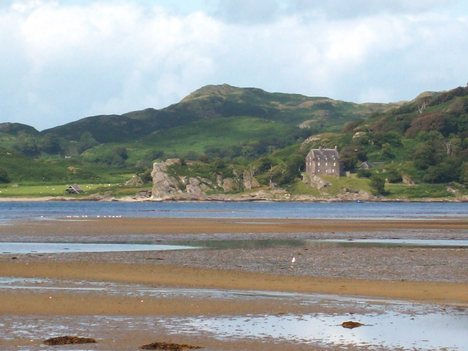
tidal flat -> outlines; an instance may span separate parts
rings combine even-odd
[[[464,217],[348,220],[299,218],[136,218],[132,217],[70,218],[65,217],[8,221],[0,226],[0,240],[5,243],[59,244],[65,248],[74,244],[116,248],[118,244],[122,249],[49,252],[0,252],[0,349],[5,350],[44,350],[43,340],[68,334],[96,338],[97,343],[84,347],[68,346],[63,350],[131,350],[156,341],[195,345],[207,350],[343,350],[430,350],[434,349],[463,350],[468,347],[465,340],[468,302],[468,221]],[[124,245],[167,245],[187,248],[183,250],[151,250],[127,251]],[[353,320],[364,325],[354,329],[343,328],[341,323]]]

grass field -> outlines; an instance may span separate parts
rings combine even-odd
[[[151,186],[133,187],[127,187],[120,184],[114,184],[108,183],[106,184],[80,184],[80,187],[84,190],[84,194],[75,195],[71,195],[66,192],[67,185],[63,184],[33,185],[4,185],[0,186],[0,197],[4,198],[9,197],[55,197],[64,196],[80,198],[95,194],[105,194],[113,196],[128,196],[133,195],[142,190],[149,190]]]

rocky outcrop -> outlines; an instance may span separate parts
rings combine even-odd
[[[316,175],[312,176],[304,172],[303,177],[303,182],[319,190],[329,187],[331,184],[320,177]]]
[[[152,199],[157,200],[163,200],[168,199],[178,194],[182,193],[179,184],[178,180],[173,176],[168,173],[168,167],[176,164],[180,164],[180,159],[169,159],[164,162],[157,162],[153,164],[153,169],[151,174],[153,179]]]
[[[238,190],[238,188],[237,184],[233,178],[224,178],[222,182],[222,187],[224,192],[228,193],[233,192]]]
[[[158,162],[154,163],[152,172],[153,184],[151,199],[156,201],[167,200],[207,200],[220,198],[224,198],[223,193],[231,194],[240,192],[241,190],[249,191],[260,188],[260,184],[255,178],[252,170],[246,170],[241,174],[235,173],[230,177],[224,177],[219,174],[211,176],[212,180],[195,175],[187,176],[181,176],[176,173],[173,166],[177,166],[182,165],[180,159],[169,159],[164,162]],[[216,194],[209,196],[206,194]]]
[[[195,177],[186,177],[188,178],[184,179],[184,184],[186,184],[185,191],[186,193],[199,198],[206,196],[206,192],[212,189],[210,186],[211,184],[212,183],[208,180],[203,178]]]
[[[260,185],[259,183],[254,176],[254,174],[252,170],[247,170],[246,168],[243,173],[243,186],[244,190],[250,190],[255,189],[260,187]]]
[[[172,172],[170,166],[181,165],[181,161],[178,159],[169,159],[164,162],[160,162],[154,163],[152,172],[153,184],[151,199],[156,201],[167,200],[206,200],[206,193],[216,189],[216,185],[208,179],[202,177],[192,176],[180,176]],[[222,178],[219,182],[223,183]]]
[[[142,179],[137,175],[135,175],[130,179],[123,184],[126,186],[142,186],[144,183]]]
[[[407,185],[411,185],[411,186],[415,185],[415,183],[410,176],[406,175],[402,175],[402,183]]]

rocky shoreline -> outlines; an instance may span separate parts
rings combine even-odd
[[[274,193],[263,191],[253,193],[225,194],[206,195],[198,197],[185,194],[180,194],[156,199],[149,196],[143,196],[138,194],[131,196],[115,197],[117,196],[99,194],[87,196],[57,196],[35,197],[28,196],[22,197],[0,197],[0,202],[36,202],[59,201],[106,201],[135,202],[318,202],[322,203],[339,202],[397,202],[428,203],[432,202],[445,203],[463,203],[468,202],[468,196],[456,198],[391,198],[371,196],[367,197],[349,196],[325,197],[318,197],[306,195],[294,195],[284,192]]]

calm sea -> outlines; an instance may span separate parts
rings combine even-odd
[[[0,202],[0,221],[35,219],[56,219],[74,217],[86,217],[93,218],[111,216],[134,217],[165,217],[190,218],[331,218],[358,219],[362,218],[379,219],[393,219],[468,218],[468,203],[352,203],[273,202],[152,202],[137,203],[115,202],[98,202],[68,201],[66,202]]]

